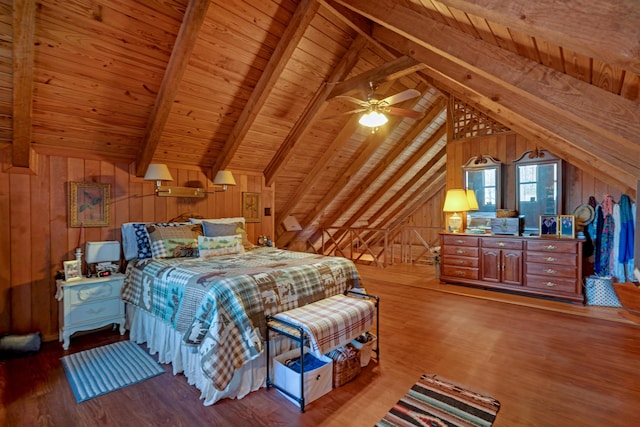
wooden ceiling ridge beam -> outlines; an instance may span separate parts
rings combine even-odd
[[[615,148],[627,153],[631,150],[640,150],[636,142],[637,136],[640,132],[640,103],[629,100],[496,46],[417,14],[412,10],[399,5],[393,6],[360,0],[351,0],[349,4],[357,6],[357,10],[384,27],[425,49],[433,52],[443,58],[469,70],[469,79],[479,76],[495,84],[499,89],[519,95],[521,99],[532,104],[531,108],[544,108],[552,111],[554,115],[583,128],[580,133],[598,134],[599,138],[591,135],[592,139],[614,142]],[[381,30],[376,26],[372,35],[380,40],[379,34]],[[424,62],[429,66],[436,67],[440,64]],[[500,99],[500,91],[491,95]],[[405,50],[399,51],[419,59]]]
[[[572,50],[588,57],[592,57],[640,75],[640,9],[635,1],[621,0],[583,0],[577,4],[570,2],[559,2],[555,0],[511,0],[506,8],[504,0],[439,0],[440,3],[529,35]]]
[[[199,34],[202,25],[206,17],[210,0],[190,0],[181,25],[152,110],[150,114],[136,162],[136,176],[143,177],[154,156],[167,121],[180,84]]]
[[[280,76],[321,5],[315,0],[301,0],[298,5],[273,53],[270,58],[251,95],[241,113],[216,160],[212,168],[212,177],[220,170],[224,170],[228,166],[243,140],[249,131],[258,114],[268,99]]]
[[[325,83],[316,92],[310,103],[296,122],[293,127],[264,171],[266,186],[271,186],[277,176],[279,171],[286,165],[296,144],[302,139],[304,135],[311,127],[315,121],[319,113],[324,109],[326,101],[338,82],[344,79],[357,64],[361,50],[367,46],[367,39],[361,36],[357,36],[345,54],[338,63]]]
[[[8,170],[15,173],[20,170],[32,172],[33,165],[31,161],[35,155],[32,146],[32,121],[33,89],[34,41],[36,14],[36,0],[27,0],[14,2],[12,18],[13,39],[12,48],[13,62],[12,66],[13,80],[12,103],[12,128],[11,165]]]
[[[586,171],[603,170],[602,180],[617,187],[628,194],[635,194],[635,190],[628,183],[637,181],[638,166],[628,166],[629,158],[623,160],[624,154],[612,153],[610,143],[600,145],[601,141],[578,125],[562,119],[550,111],[526,102],[519,96],[479,76],[469,79],[470,71],[420,46],[389,30],[385,30],[386,35],[378,34],[386,42],[396,46],[399,50],[406,49],[411,50],[416,58],[434,64],[423,70],[435,79],[448,91],[491,117],[495,117],[504,125],[532,141],[537,141],[542,146],[567,161]],[[500,93],[499,98],[494,95]]]
[[[337,96],[347,94],[359,89],[363,89],[368,90],[370,82],[379,83],[395,80],[406,75],[412,74],[426,67],[426,65],[418,62],[414,59],[408,56],[402,56],[375,68],[369,70],[345,81],[336,84],[333,90],[328,97],[327,100],[333,99]]]

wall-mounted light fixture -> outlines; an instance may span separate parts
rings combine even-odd
[[[144,177],[144,180],[151,180],[156,182],[155,190],[156,196],[167,197],[197,197],[201,198],[210,193],[223,192],[227,190],[227,186],[236,184],[235,180],[231,172],[223,170],[217,172],[213,184],[222,186],[221,190],[206,191],[198,187],[188,187],[166,186],[161,185],[163,181],[174,181],[168,168],[165,164],[150,164]]]

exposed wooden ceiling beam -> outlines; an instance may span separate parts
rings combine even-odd
[[[505,4],[504,0],[438,0],[440,3],[513,29],[572,50],[576,52],[622,68],[640,74],[640,9],[636,1],[624,0],[583,0],[578,3],[553,0],[512,0]]]
[[[344,79],[351,71],[359,60],[359,55],[362,49],[366,46],[367,42],[365,38],[358,35],[336,66],[324,85],[318,89],[312,100],[295,124],[264,171],[266,185],[271,186],[275,179],[279,171],[287,162],[291,156],[291,152],[296,144],[313,124],[318,114],[325,107],[325,102],[338,82]]]
[[[392,31],[387,30],[386,34],[379,33],[380,37],[402,49],[401,45],[412,51],[417,59],[437,64],[427,67],[423,72],[433,77],[444,89],[462,99],[475,105],[479,110],[496,119],[516,132],[548,149],[565,160],[586,171],[602,170],[601,179],[628,194],[635,194],[635,190],[629,184],[637,179],[635,174],[639,173],[638,166],[631,165],[630,157],[637,158],[640,145],[628,151],[634,155],[613,152],[619,147],[612,147],[610,141],[585,131],[584,127],[558,115],[541,106],[526,101],[518,94],[503,86],[498,86],[465,68],[405,39]]]
[[[36,5],[34,0],[14,1],[12,22],[13,32],[13,69],[13,95],[12,130],[13,136],[11,165],[16,168],[30,168],[32,152],[31,144],[32,134],[33,73],[35,18]]]
[[[334,89],[327,98],[328,100],[340,95],[344,95],[355,90],[364,90],[368,92],[370,86],[370,82],[378,83],[395,80],[401,77],[412,74],[424,68],[425,64],[420,63],[408,56],[401,57],[354,77],[348,80],[335,85]]]
[[[142,142],[141,148],[136,161],[136,174],[139,178],[144,175],[155,153],[185,71],[188,65],[189,59],[198,37],[200,29],[206,17],[210,0],[190,0],[188,5],[175,43],[153,108],[150,115]]]
[[[259,112],[266,102],[279,78],[312,20],[321,5],[315,0],[301,0],[298,5],[260,78],[256,86],[234,126],[221,151],[217,157],[212,168],[212,176],[229,165],[240,144],[249,131]]]

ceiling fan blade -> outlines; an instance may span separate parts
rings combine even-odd
[[[420,92],[415,89],[407,89],[407,90],[400,92],[396,94],[383,99],[378,102],[381,104],[392,105],[400,102],[420,96]]]
[[[339,95],[334,97],[340,99],[344,100],[360,105],[364,107],[368,107],[369,103],[366,101],[361,100],[350,96],[344,95]]]
[[[360,108],[358,109],[357,109],[341,113],[334,115],[324,117],[323,116],[321,120],[325,120],[334,119],[345,116],[345,115],[354,114],[367,111],[369,109],[367,108]]]
[[[384,112],[392,115],[408,117],[416,120],[420,119],[424,117],[424,113],[412,110],[405,109],[394,107],[385,107]]]

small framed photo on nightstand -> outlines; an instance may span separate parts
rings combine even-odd
[[[70,261],[64,261],[63,263],[64,269],[65,281],[72,281],[81,279],[81,261],[77,260],[72,260]]]

